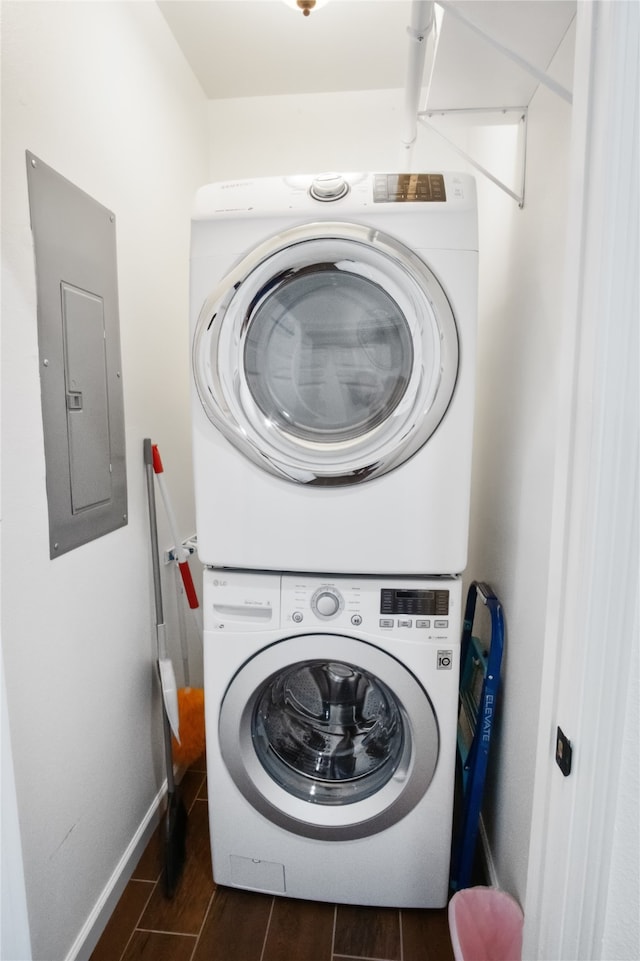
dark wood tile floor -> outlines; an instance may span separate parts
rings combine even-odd
[[[402,910],[338,905],[294,900],[216,886],[211,875],[205,764],[196,762],[182,780],[183,798],[189,812],[186,861],[182,878],[172,901],[164,897],[161,878],[162,856],[159,830],[154,834],[89,961],[362,961],[453,961],[446,910]]]

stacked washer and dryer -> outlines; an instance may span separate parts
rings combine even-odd
[[[455,772],[462,572],[466,566],[472,438],[477,288],[477,225],[475,183],[465,174],[357,174],[235,181],[208,185],[198,192],[192,227],[191,284],[194,458],[198,548],[204,571],[204,658],[210,821],[214,878],[220,884],[314,900],[405,907],[443,907],[447,902]]]

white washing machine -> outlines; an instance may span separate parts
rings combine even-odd
[[[342,176],[275,178],[212,184],[199,190],[192,224],[191,279],[194,468],[199,553],[204,564],[236,568],[377,574],[456,574],[466,566],[471,462],[477,297],[477,223],[475,182],[463,174],[349,174]]]
[[[369,905],[442,908],[448,895],[456,746],[461,594],[460,579],[333,577],[207,569],[204,584],[204,653],[210,824],[214,880],[219,884],[299,898]]]

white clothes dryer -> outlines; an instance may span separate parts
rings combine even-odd
[[[477,297],[477,223],[475,181],[463,174],[348,174],[344,176],[277,178],[213,184],[199,190],[192,225],[191,258],[191,300],[194,468],[199,554],[204,564],[249,569],[324,571],[375,574],[456,574],[466,566],[472,438]]]
[[[437,908],[445,906],[448,895],[455,771],[461,603],[460,579],[333,577],[206,569],[204,585],[204,652],[210,828],[215,883],[300,898],[358,904]]]

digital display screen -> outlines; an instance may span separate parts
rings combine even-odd
[[[395,202],[412,203],[419,202],[446,202],[446,194],[443,174],[406,174],[374,174],[374,203]]]
[[[435,616],[449,616],[449,590],[410,590],[383,588],[381,594],[380,613],[390,615]]]

